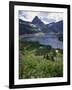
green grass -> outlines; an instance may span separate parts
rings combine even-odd
[[[50,50],[48,47],[42,46],[44,47],[39,49],[40,45],[36,42],[35,43],[23,41],[18,42],[20,43],[19,48],[19,77],[20,79],[35,78],[44,78],[48,77],[46,78],[51,77],[62,77],[63,75],[63,59],[62,61],[63,56],[61,52],[60,51],[57,53],[53,55],[55,55],[54,58],[55,58],[54,61],[48,58],[49,59],[44,58],[45,53],[46,54],[49,54],[50,56],[50,52],[54,52],[53,51],[52,47]]]

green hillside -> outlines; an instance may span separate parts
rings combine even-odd
[[[63,75],[63,51],[59,49],[54,49],[50,46],[47,46],[41,45],[37,42],[33,42],[21,41],[20,39],[19,44],[19,79],[35,78],[44,78],[48,77],[46,78],[51,77],[62,77]]]

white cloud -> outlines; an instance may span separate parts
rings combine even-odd
[[[57,21],[64,19],[63,18],[63,13],[51,13],[47,16]]]
[[[26,11],[20,10],[19,13],[19,18],[26,21],[32,21],[35,16],[38,16],[43,22],[47,24],[47,23],[56,22],[62,20],[63,20],[63,13],[59,13],[51,12],[53,13],[49,12],[38,12],[30,11]]]
[[[27,11],[23,11],[19,14],[19,18],[20,18],[27,21],[32,21],[34,17],[39,15],[39,12],[34,12],[30,11],[32,12]]]

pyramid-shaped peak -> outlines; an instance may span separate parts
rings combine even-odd
[[[34,19],[39,19],[38,15],[37,17],[36,15]]]
[[[37,21],[41,21],[38,16],[35,16],[33,20],[34,21],[39,20]]]
[[[41,25],[45,24],[39,19],[38,15],[37,17],[36,15],[32,21],[33,24],[37,24]]]

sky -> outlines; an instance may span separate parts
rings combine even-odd
[[[60,12],[56,13],[58,12],[41,12],[29,11],[19,10],[19,19],[23,19],[22,20],[31,22],[34,18],[36,16],[40,17],[38,18],[42,20],[40,21],[42,21],[46,24],[53,23],[51,22],[56,22],[62,20],[63,20],[63,13],[58,13]]]

